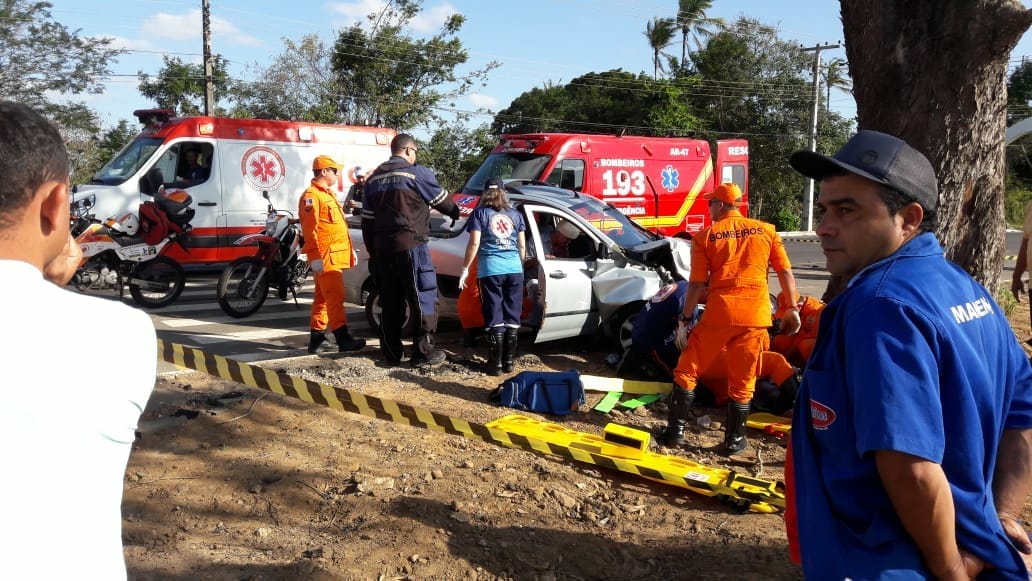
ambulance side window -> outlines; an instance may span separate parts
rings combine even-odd
[[[585,162],[581,159],[563,159],[552,170],[546,181],[549,183],[565,189],[576,191],[582,191],[583,185]]]
[[[722,167],[721,176],[721,183],[725,183],[732,182],[739,186],[741,190],[746,191],[745,176],[745,166],[742,164],[727,164]]]

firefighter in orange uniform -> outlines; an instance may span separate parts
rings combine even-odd
[[[826,303],[817,298],[806,296],[800,296],[797,305],[801,321],[801,326],[798,332],[791,336],[780,333],[775,334],[771,340],[771,350],[782,354],[793,366],[804,368],[815,344],[819,323],[820,315]],[[787,314],[787,309],[781,307],[775,316],[779,320]]]
[[[344,304],[345,298],[343,271],[355,264],[356,260],[343,210],[332,188],[338,181],[342,166],[328,156],[320,155],[314,160],[312,169],[314,175],[310,186],[302,195],[299,202],[299,214],[304,240],[303,252],[307,255],[315,282],[315,295],[313,300],[310,321],[311,332],[308,353],[315,353],[326,338],[325,331],[331,329],[340,352],[361,350],[365,345],[365,340],[353,338],[349,332]]]
[[[768,349],[771,320],[768,284],[768,268],[773,267],[780,283],[779,304],[788,308],[782,327],[787,334],[795,334],[800,324],[798,311],[795,306],[797,293],[790,263],[782,242],[772,225],[744,217],[737,208],[741,203],[741,191],[734,183],[724,183],[707,196],[712,225],[696,234],[692,241],[691,274],[678,334],[687,344],[674,371],[674,385],[670,400],[668,424],[662,435],[663,444],[672,447],[683,443],[685,426],[701,370],[708,370],[723,348],[727,350],[728,421],[725,426],[724,450],[728,455],[740,452],[748,446],[745,434],[746,424],[760,363],[760,354]],[[689,336],[686,327],[707,284],[709,292],[705,311]]]

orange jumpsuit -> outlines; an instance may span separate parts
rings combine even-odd
[[[708,369],[723,349],[727,351],[726,375],[729,397],[739,403],[747,403],[752,399],[759,367],[760,354],[768,349],[771,318],[768,283],[768,268],[773,267],[776,271],[791,270],[791,264],[780,238],[771,224],[745,217],[733,208],[724,217],[692,238],[690,283],[708,282],[709,292],[704,313],[690,335],[673,374],[674,382],[690,391],[695,389],[701,372]]]
[[[825,303],[815,297],[801,296],[798,305],[800,314],[801,326],[797,334],[791,336],[787,335],[775,335],[771,341],[771,349],[782,354],[794,365],[798,367],[804,367],[815,345],[819,324],[820,315],[823,310]],[[780,308],[775,317],[780,318],[784,316],[786,309]]]
[[[700,374],[697,381],[713,392],[716,405],[725,405],[729,395],[726,388],[728,384],[726,372],[728,368],[727,350],[721,350],[707,369]],[[776,385],[780,386],[796,373],[795,369],[785,358],[782,354],[771,351],[763,351],[760,355],[758,368],[756,374],[756,378],[767,378]]]
[[[312,184],[302,195],[299,202],[299,214],[304,240],[303,250],[309,260],[322,259],[324,269],[322,273],[314,276],[315,290],[310,319],[310,329],[317,331],[329,329],[333,331],[348,324],[344,305],[345,297],[343,270],[353,266],[351,241],[343,210],[333,191],[318,184],[313,180]]]

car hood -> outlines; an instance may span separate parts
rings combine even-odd
[[[623,248],[619,250],[629,259],[657,269],[663,268],[676,279],[687,279],[690,272],[691,262],[691,243],[685,239],[667,237],[630,248]]]

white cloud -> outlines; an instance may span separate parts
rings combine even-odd
[[[469,95],[470,102],[477,108],[485,108],[492,111],[498,104],[498,99],[494,97],[477,93],[473,93]]]
[[[144,22],[143,31],[147,37],[180,40],[197,46],[197,52],[201,52],[202,28],[202,14],[200,10],[195,9],[182,14],[175,14],[159,13],[150,17]],[[249,46],[263,46],[263,42],[255,37],[242,32],[233,24],[227,20],[217,17],[211,17],[210,21],[213,44],[225,43]],[[221,52],[216,49],[216,53]]]
[[[357,23],[361,24],[365,29],[369,29],[372,25],[366,18],[370,15],[378,16],[383,13],[389,3],[381,0],[361,0],[357,2],[341,2],[329,4],[330,12],[345,17],[345,22],[342,27],[347,27]],[[459,11],[449,3],[444,3],[421,11],[408,24],[408,28],[415,32],[422,33],[436,32],[449,17]]]
[[[144,51],[149,50],[153,50],[153,44],[145,39],[130,39],[122,37],[112,36],[103,36],[97,38],[105,38],[111,40],[110,48],[120,50],[130,50],[128,51],[139,50]]]

